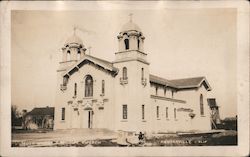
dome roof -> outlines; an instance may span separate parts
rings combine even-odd
[[[132,22],[132,21],[131,19],[128,23],[124,24],[121,30],[121,32],[129,31],[133,31],[132,30],[141,32],[141,30],[138,25]]]
[[[66,40],[65,44],[70,44],[75,43],[83,45],[83,44],[82,40],[76,35],[74,34]]]

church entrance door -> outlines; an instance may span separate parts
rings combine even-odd
[[[92,128],[92,123],[93,115],[93,111],[88,111],[88,128]]]

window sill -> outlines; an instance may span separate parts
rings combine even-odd
[[[128,120],[127,119],[123,119],[123,120],[120,121],[122,122],[128,122]]]
[[[89,97],[83,97],[83,99],[93,99],[93,96]]]
[[[142,122],[148,122],[146,120],[142,120]]]
[[[64,123],[65,123],[65,120],[62,120],[59,122]]]
[[[201,117],[207,117],[205,115],[201,115]]]
[[[100,110],[104,110],[104,107],[102,106],[97,108]]]
[[[178,121],[178,119],[175,119],[175,121]]]
[[[102,96],[102,97],[106,95],[102,93],[102,94],[99,95]]]
[[[162,120],[159,118],[157,118],[157,120]]]
[[[165,119],[168,121],[171,119],[167,118]]]

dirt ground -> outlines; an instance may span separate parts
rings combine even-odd
[[[45,130],[31,131],[23,131],[13,132],[12,135],[12,145],[19,144],[24,145],[22,146],[41,145],[49,145],[55,143],[62,143],[60,144],[69,143],[77,143],[80,141],[89,141],[98,139],[102,140],[103,139],[112,139],[117,138],[117,133],[104,129],[71,129],[69,130],[60,130],[52,131],[54,130],[49,130],[43,131]]]
[[[191,146],[226,145],[237,145],[237,131],[223,131],[215,133],[209,134],[205,133],[201,134],[186,134],[182,135],[174,134],[145,134],[145,138],[143,142],[139,141],[136,135],[121,137],[121,133],[103,129],[72,129],[70,130],[58,130],[54,131],[50,130],[22,131],[16,131],[12,133],[12,147],[73,147],[82,147],[89,146],[93,147],[114,146],[143,146],[147,147],[158,146]]]

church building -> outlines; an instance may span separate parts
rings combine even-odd
[[[163,78],[159,76],[152,75],[149,70],[150,63],[147,60],[147,53],[144,49],[144,44],[145,38],[140,28],[131,20],[123,26],[117,37],[119,48],[115,55],[115,61],[108,61],[86,54],[86,49],[84,43],[75,33],[67,40],[62,48],[62,60],[57,71],[57,84],[55,106],[55,110],[54,129],[91,128],[103,128],[116,131],[120,130],[125,131],[167,132],[186,131],[191,131],[196,130],[205,131],[211,129],[210,118],[210,111],[207,100],[207,93],[212,89],[205,77],[188,78],[171,80]]]

